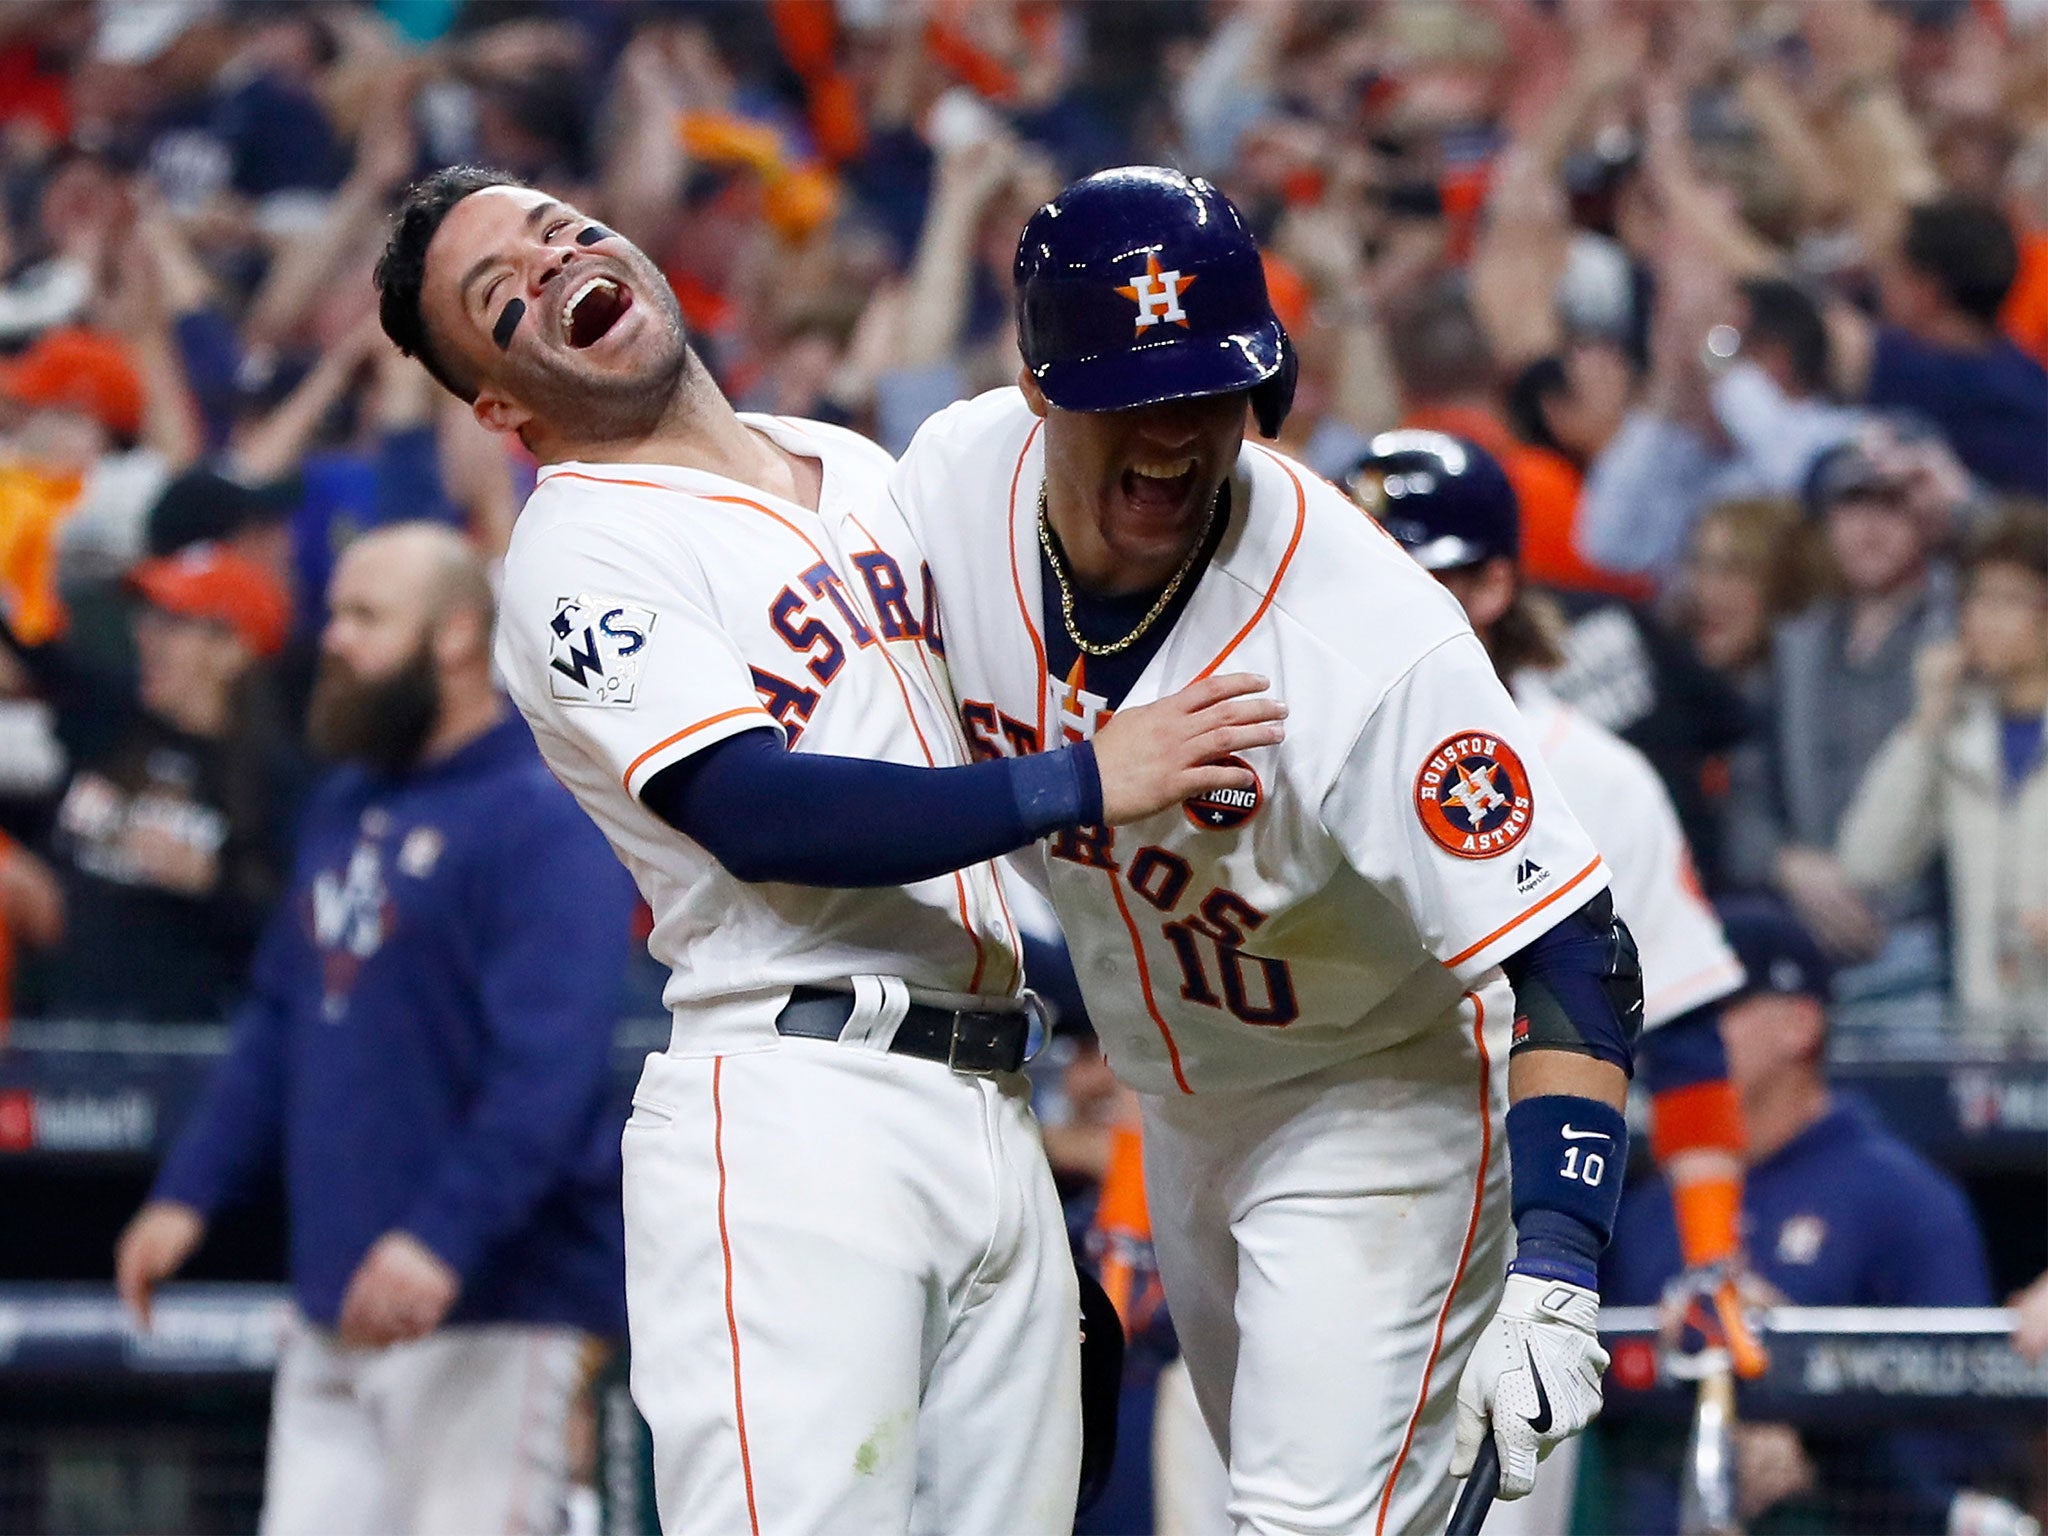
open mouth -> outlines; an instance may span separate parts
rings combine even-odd
[[[631,293],[624,286],[609,277],[592,276],[576,288],[563,307],[563,328],[569,347],[582,350],[593,345],[607,334],[632,305]]]
[[[1156,517],[1165,517],[1183,511],[1194,488],[1198,465],[1195,457],[1189,456],[1168,461],[1133,463],[1126,468],[1120,478],[1120,488],[1126,501],[1134,510]]]

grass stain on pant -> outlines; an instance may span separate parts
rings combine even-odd
[[[872,1477],[896,1451],[904,1440],[914,1418],[914,1409],[907,1408],[884,1420],[856,1450],[853,1460],[853,1471],[861,1477]]]

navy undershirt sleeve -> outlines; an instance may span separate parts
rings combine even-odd
[[[644,787],[640,798],[656,815],[700,844],[739,880],[840,888],[909,885],[1003,855],[1061,829],[1101,821],[1101,793],[1092,744],[947,768],[921,768],[855,758],[786,751],[776,731],[761,729],[738,733],[660,771]]]

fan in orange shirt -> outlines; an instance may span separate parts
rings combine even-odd
[[[2000,314],[2000,327],[2016,345],[2044,366],[2048,366],[2048,231],[2034,230],[2021,234],[2019,271]]]

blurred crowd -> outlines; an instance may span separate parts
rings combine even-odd
[[[1495,450],[1521,494],[1529,572],[1556,593],[1565,696],[1645,750],[1673,790],[1709,891],[1776,890],[1839,963],[1844,1003],[1908,1021],[2035,1016],[2048,992],[2048,563],[2048,9],[2032,0],[1146,0],[824,0],[667,5],[615,0],[19,1],[0,10],[0,677],[0,909],[17,1012],[161,1019],[217,1018],[239,984],[310,768],[300,732],[333,558],[359,532],[401,517],[443,520],[495,554],[532,474],[516,443],[492,439],[378,334],[368,276],[393,194],[423,168],[476,160],[556,188],[636,240],[667,270],[706,360],[743,407],[848,422],[898,450],[932,410],[1015,376],[1007,268],[1023,217],[1068,178],[1113,162],[1166,161],[1212,177],[1255,219],[1305,375],[1285,446],[1334,479],[1386,428],[1451,429]]]
[[[319,766],[304,729],[336,559],[361,534],[394,521],[441,521],[495,558],[535,468],[383,339],[369,279],[390,204],[416,173],[456,162],[486,163],[553,189],[643,246],[667,272],[704,360],[741,408],[841,421],[900,451],[931,412],[1017,375],[1009,267],[1025,216],[1070,178],[1113,163],[1165,162],[1214,179],[1254,221],[1303,376],[1283,447],[1339,482],[1378,433],[1408,425],[1462,434],[1500,457],[1521,499],[1525,568],[1548,591],[1562,696],[1643,750],[1671,790],[1711,895],[1770,894],[1797,915],[1831,970],[1837,1026],[2048,1036],[2048,13],[2044,0],[1201,0],[9,0],[0,15],[0,978],[15,1015],[154,1021],[219,1020],[243,991],[255,940],[288,875],[296,814]],[[1135,1153],[1118,1093],[1083,1046],[1050,1144],[1063,1173],[1084,1184]]]

